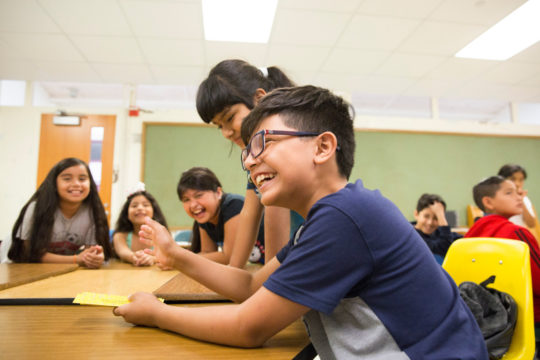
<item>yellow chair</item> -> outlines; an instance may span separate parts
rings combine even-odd
[[[474,205],[469,204],[466,209],[467,217],[467,226],[470,228],[474,225],[475,219],[484,215],[483,211],[481,209]]]
[[[530,360],[534,358],[535,346],[534,313],[532,285],[530,266],[530,255],[528,245],[523,242],[515,240],[488,238],[466,238],[457,240],[450,246],[442,266],[458,285],[465,281],[482,282],[492,275],[496,276],[495,282],[488,286],[509,294],[515,299],[518,308],[516,325],[513,336],[511,345],[507,353],[503,356],[502,360],[517,359]]]

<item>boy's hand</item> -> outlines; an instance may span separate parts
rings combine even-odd
[[[437,218],[438,224],[440,226],[447,226],[448,224],[445,214],[445,209],[442,203],[438,202],[434,202],[431,206],[430,204],[430,209],[433,211]]]
[[[98,245],[94,245],[84,250],[79,254],[77,256],[77,262],[80,264],[92,269],[98,268],[102,265],[104,261],[104,257],[103,248]]]
[[[179,248],[174,241],[169,231],[162,225],[148,217],[145,217],[145,224],[141,226],[141,229],[139,233],[139,237],[142,242],[153,247],[155,249],[145,249],[144,252],[155,257],[156,261],[160,264],[160,268],[170,268],[174,266],[173,250]]]
[[[154,264],[155,260],[154,256],[147,254],[142,250],[137,250],[133,255],[133,265],[138,266],[150,266]]]
[[[148,293],[139,292],[129,296],[130,303],[121,306],[113,309],[113,314],[117,316],[121,316],[128,322],[136,325],[140,325],[152,327],[157,327],[156,320],[156,314],[161,306],[167,306],[161,302],[153,295]]]

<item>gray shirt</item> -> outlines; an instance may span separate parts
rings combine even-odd
[[[70,218],[65,217],[59,208],[54,212],[54,222],[51,240],[47,247],[47,252],[63,255],[74,255],[83,246],[90,246],[96,244],[95,235],[95,226],[90,208],[86,204],[82,204],[76,213]],[[22,240],[28,240],[30,236],[30,232],[32,227],[33,217],[35,206],[35,202],[31,202],[28,207],[18,234]]]

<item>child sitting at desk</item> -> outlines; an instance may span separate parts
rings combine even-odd
[[[225,193],[220,182],[214,173],[206,167],[193,167],[182,174],[177,187],[177,194],[188,216],[194,219],[191,242],[191,250],[205,257],[223,264],[228,264],[233,250],[236,234],[238,227],[239,215],[244,203],[244,198],[240,195]],[[264,222],[262,221],[259,229],[258,236],[249,260],[253,262],[264,262]],[[222,251],[219,251],[219,246],[222,246]]]
[[[139,189],[129,195],[126,200],[119,215],[113,235],[113,242],[115,251],[118,257],[123,260],[136,266],[150,266],[154,264],[155,260],[154,256],[145,253],[143,249],[150,247],[141,242],[138,234],[146,216],[150,217],[167,228],[167,222],[155,198],[149,193],[145,191],[144,184],[140,183]]]
[[[440,196],[435,194],[424,194],[419,198],[414,215],[416,221],[412,223],[419,234],[424,240],[434,255],[438,263],[442,264],[444,258],[452,242],[464,236],[457,233],[452,232],[445,217],[446,204]]]
[[[536,241],[532,234],[525,228],[509,221],[510,217],[522,213],[523,209],[523,203],[522,196],[518,193],[516,185],[511,181],[499,176],[492,176],[476,184],[473,189],[473,196],[476,204],[486,215],[475,222],[474,224],[465,235],[466,238],[475,237],[489,237],[509,239],[513,239],[525,242],[528,246],[530,251],[531,257],[530,265],[533,284],[533,293],[535,320],[536,323],[540,322],[540,251]]]
[[[105,260],[111,256],[112,252],[109,240],[109,233],[107,220],[104,208],[99,197],[98,191],[87,164],[82,160],[74,158],[66,158],[57,163],[49,172],[45,179],[21,210],[12,230],[12,244],[9,251],[8,256],[12,261],[19,262],[74,263],[91,268],[99,268]]]
[[[476,321],[461,298],[453,281],[434,260],[432,254],[396,206],[378,192],[364,188],[361,181],[348,183],[354,161],[355,144],[352,115],[348,103],[326,90],[311,86],[277,89],[262,99],[242,123],[242,137],[247,146],[242,153],[242,163],[261,192],[263,204],[293,209],[305,218],[304,224],[284,248],[255,274],[211,262],[176,246],[167,230],[149,218],[140,235],[155,244],[155,254],[162,261],[193,277],[211,289],[239,302],[235,305],[191,308],[164,305],[151,294],[137,293],[130,297],[132,302],[114,309],[114,313],[129,322],[171,330],[201,340],[236,346],[251,347],[258,346],[303,315],[313,344],[322,359],[440,359],[444,358],[488,359],[487,350]]]

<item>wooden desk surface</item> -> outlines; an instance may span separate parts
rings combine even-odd
[[[28,283],[0,291],[0,298],[74,298],[78,293],[87,292],[93,292],[127,296],[138,291],[152,292],[178,274],[178,270],[163,271],[156,267],[137,268],[130,265],[118,262],[113,263],[100,269],[92,269],[80,268],[76,271]]]
[[[309,341],[303,324],[298,320],[272,338],[260,348],[250,349],[243,349],[217,345],[198,341],[174,333],[153,328],[134,326],[125,322],[121,317],[115,317],[110,307],[74,306],[0,306],[0,341],[1,357],[8,359],[68,358],[75,359],[174,359],[292,359]]]
[[[0,290],[24,284],[69,272],[76,270],[78,266],[74,264],[0,264]]]

